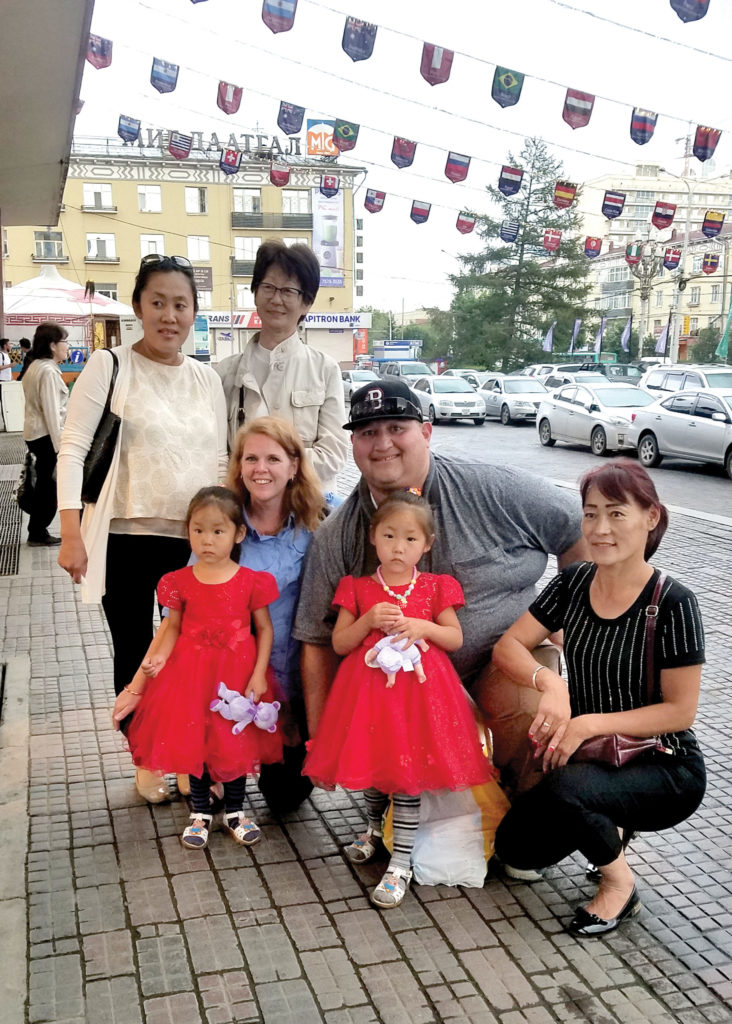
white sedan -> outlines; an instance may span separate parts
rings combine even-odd
[[[485,417],[483,402],[474,389],[467,381],[457,377],[448,377],[444,375],[424,377],[409,385],[419,401],[423,414],[432,424],[441,419],[453,420],[458,419],[472,419],[476,425],[483,425]]]
[[[552,446],[558,440],[589,446],[595,455],[600,456],[611,450],[631,449],[635,446],[629,437],[633,414],[642,408],[653,403],[654,397],[642,389],[635,386],[606,382],[589,385],[567,384],[546,396],[539,407],[537,425],[540,442],[545,446]]]
[[[372,370],[356,368],[342,371],[342,376],[344,392],[344,400],[350,402],[352,393],[357,390],[369,381],[379,380],[378,375]]]
[[[639,462],[646,467],[656,467],[665,456],[722,465],[732,479],[732,389],[706,389],[695,390],[685,389],[658,399],[651,405],[635,414],[630,432],[631,439],[638,449]]]
[[[518,420],[534,419],[540,403],[547,393],[547,389],[535,378],[519,375],[510,376],[493,376],[484,382],[478,392],[483,401],[486,417],[498,417],[503,425],[507,425]]]

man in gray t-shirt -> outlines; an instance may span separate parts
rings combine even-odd
[[[338,581],[345,575],[361,576],[374,572],[378,561],[367,536],[374,507],[391,491],[418,487],[434,509],[437,539],[419,567],[428,572],[453,574],[464,588],[466,605],[457,612],[465,636],[462,648],[449,656],[467,687],[473,690],[493,730],[497,764],[514,759],[514,752],[504,754],[504,719],[515,719],[514,708],[505,707],[507,681],[488,685],[490,655],[495,641],[527,608],[535,596],[535,585],[545,570],[548,554],[556,554],[561,566],[581,559],[584,554],[580,531],[581,511],[577,497],[523,471],[478,462],[450,460],[430,453],[431,424],[425,423],[407,385],[401,381],[381,381],[368,384],[353,394],[348,429],[352,430],[353,455],[363,477],[352,493],[316,532],[307,555],[294,635],[303,642],[302,675],[311,734],[315,728],[338,662],[329,641],[337,613],[331,604]],[[522,714],[519,731],[522,759],[528,752],[527,729],[533,717],[526,708],[527,688],[518,686]]]

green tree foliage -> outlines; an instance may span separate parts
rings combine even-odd
[[[723,362],[716,355],[716,350],[720,341],[721,333],[717,328],[712,327],[708,327],[701,330],[698,338],[691,348],[689,359],[694,362],[703,363]]]
[[[372,325],[369,331],[369,342],[386,340],[399,337],[399,330],[396,326],[394,318],[391,312],[376,309],[371,306],[363,306],[359,308],[358,312],[370,312],[372,315]]]
[[[423,324],[414,324],[405,326],[405,337],[412,339],[420,339],[423,343],[421,358],[427,361],[439,358],[448,358],[452,357],[453,335],[453,311],[445,311],[438,308],[429,308],[424,311],[428,321]]]

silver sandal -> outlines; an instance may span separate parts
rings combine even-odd
[[[382,833],[369,826],[365,832],[350,844],[344,848],[345,854],[352,863],[363,864],[371,860],[375,855],[382,844]]]
[[[412,877],[412,872],[394,866],[387,871],[371,894],[371,902],[382,909],[390,909],[399,905],[404,899]]]
[[[181,844],[188,849],[203,850],[207,846],[212,815],[194,812],[190,816],[192,824],[186,827],[181,837]],[[201,822],[200,826],[197,822]]]

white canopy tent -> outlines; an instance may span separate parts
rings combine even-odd
[[[132,307],[102,295],[95,295],[93,299],[85,296],[84,286],[62,277],[54,265],[45,265],[38,276],[25,281],[5,290],[4,295],[5,314],[17,316],[23,314],[40,315],[50,319],[61,315],[84,316],[135,316]]]

